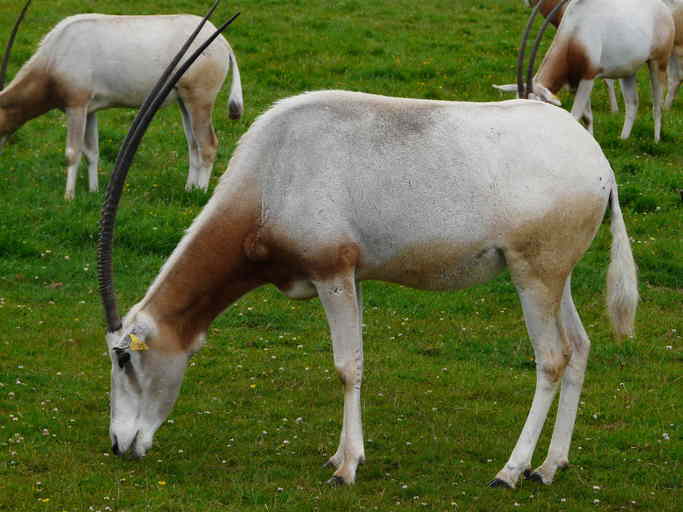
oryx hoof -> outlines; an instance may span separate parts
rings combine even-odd
[[[536,472],[537,471],[526,470],[524,473],[525,478],[528,480],[543,484],[544,484],[543,478],[540,473]]]
[[[331,486],[335,487],[339,487],[345,485],[346,481],[341,476],[337,475],[333,475],[326,483]]]
[[[507,482],[501,479],[497,478],[488,483],[488,487],[493,488],[506,488],[511,489],[514,487]]]

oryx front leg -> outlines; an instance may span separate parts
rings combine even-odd
[[[534,278],[514,279],[521,299],[526,325],[533,345],[536,363],[536,387],[531,407],[520,436],[509,459],[490,484],[495,487],[500,486],[514,488],[521,474],[530,468],[533,453],[557,390],[560,379],[563,375],[570,356],[570,349],[560,330],[559,306],[563,285]]]
[[[592,115],[590,107],[590,98],[592,90],[594,84],[594,80],[582,80],[578,86],[571,112],[574,117],[579,121],[584,120],[585,127],[592,133],[593,128],[592,123]]]
[[[65,109],[67,117],[67,145],[66,149],[67,171],[67,180],[65,194],[65,199],[70,200],[74,198],[78,170],[81,158],[86,124],[87,112],[86,107],[81,106],[77,107]]]
[[[350,484],[354,482],[358,464],[364,461],[364,452],[360,397],[363,372],[363,361],[361,311],[353,271],[349,271],[325,281],[315,282],[319,297],[325,309],[331,333],[335,368],[344,388],[344,402],[342,431],[338,449],[328,462],[337,468],[329,482],[337,484]]]
[[[561,304],[561,326],[572,348],[572,354],[562,379],[557,415],[548,453],[546,458],[542,465],[529,474],[528,478],[547,484],[552,482],[558,469],[566,468],[569,464],[569,452],[590,349],[590,341],[581,321],[572,299],[570,280],[567,278]]]

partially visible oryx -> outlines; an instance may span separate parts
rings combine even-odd
[[[655,140],[659,141],[661,132],[661,113],[667,79],[667,68],[674,40],[674,25],[670,9],[660,0],[571,0],[567,5],[560,25],[540,67],[528,86],[531,97],[560,106],[561,102],[556,95],[566,84],[577,93],[571,111],[575,118],[583,121],[592,133],[593,125],[590,96],[595,78],[621,78],[626,113],[621,138],[629,137],[637,111],[638,99],[635,73],[643,64],[648,63],[651,78]],[[537,4],[532,11],[531,21],[542,4]],[[514,86],[498,86],[503,90],[511,90]],[[561,8],[568,0],[562,0],[556,7]],[[535,53],[541,38],[536,38]]]
[[[537,4],[539,4],[539,10],[543,16],[547,18],[550,16],[550,21],[557,29],[559,26],[567,4],[562,0],[522,0],[526,5],[531,8]],[[610,112],[618,112],[619,108],[616,96],[615,87],[615,81],[611,79],[605,78],[604,81],[608,89],[608,96],[610,104]],[[556,10],[555,9],[558,4],[561,4]]]
[[[530,411],[512,455],[490,485],[514,487],[521,475],[550,484],[557,470],[568,465],[569,451],[590,344],[573,302],[570,283],[572,271],[598,231],[606,211],[610,211],[612,239],[611,260],[607,274],[607,304],[616,335],[631,336],[638,299],[636,270],[619,202],[615,176],[598,144],[567,112],[542,102],[522,100],[487,103],[454,102],[396,98],[346,91],[318,91],[284,99],[258,118],[243,136],[217,188],[143,297],[122,320],[118,317],[112,279],[113,225],[128,166],[146,124],[136,122],[114,171],[103,212],[98,258],[100,285],[108,326],[107,343],[111,359],[111,438],[113,453],[144,455],[152,445],[154,434],[173,408],[189,357],[201,347],[213,319],[247,292],[270,282],[296,300],[319,296],[331,330],[334,364],[345,393],[340,444],[328,463],[337,468],[330,482],[351,484],[355,480],[357,467],[365,458],[361,412],[363,365],[361,280],[390,281],[426,290],[454,290],[485,282],[508,267],[518,292],[536,359],[537,385]],[[535,447],[557,390],[561,389],[557,417],[547,458],[535,471],[529,471]],[[155,112],[153,106],[144,115],[147,122]]]
[[[668,90],[664,105],[665,110],[671,108],[673,102],[678,89],[683,78],[683,0],[662,0],[667,4],[671,11],[675,27],[675,38],[668,70]]]
[[[82,152],[88,161],[90,191],[98,190],[97,172],[99,155],[96,111],[114,107],[139,107],[183,41],[201,19],[192,15],[120,16],[85,14],[66,18],[56,25],[43,39],[34,55],[25,63],[9,86],[0,92],[0,137],[6,137],[26,122],[54,108],[63,109],[68,119],[66,156],[68,165],[65,199],[74,198],[77,174]],[[229,68],[232,68],[233,77],[229,100],[229,114],[232,119],[240,118],[243,110],[242,88],[236,58],[229,44],[223,37],[207,48],[189,72],[183,76],[167,101],[178,100],[189,150],[189,168],[186,188],[198,187],[206,191],[216,154],[218,142],[212,124],[212,110]],[[207,38],[214,27],[209,24],[204,30]]]

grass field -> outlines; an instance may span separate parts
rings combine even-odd
[[[65,118],[58,110],[31,122],[14,135],[0,157],[0,511],[130,511],[565,510],[679,510],[683,499],[683,379],[683,172],[683,95],[665,116],[662,142],[654,145],[646,73],[641,72],[641,108],[630,140],[618,139],[624,114],[609,114],[604,86],[597,85],[594,94],[595,134],[616,171],[622,204],[640,273],[641,301],[635,338],[618,343],[610,335],[603,299],[610,237],[605,225],[574,274],[574,296],[593,344],[571,455],[572,466],[547,487],[526,481],[510,491],[485,487],[511,452],[531,402],[536,372],[517,296],[507,274],[484,286],[457,293],[427,293],[381,283],[366,283],[364,417],[367,462],[353,487],[333,489],[324,484],[331,471],[319,467],[336,450],[343,396],[333,368],[327,327],[319,301],[293,302],[267,287],[248,295],[213,323],[207,346],[192,360],[178,404],[147,457],[138,461],[111,456],[108,434],[109,363],[96,281],[95,252],[100,207],[115,155],[135,112],[115,109],[100,113],[101,193],[89,194],[83,166],[74,202],[63,201]],[[226,86],[214,114],[221,145],[212,183],[213,188],[239,138],[256,116],[278,99],[307,90],[338,88],[409,97],[485,101],[502,99],[490,84],[512,82],[517,43],[528,11],[519,0],[326,1],[314,0],[224,2],[215,19],[225,19],[237,9],[243,13],[227,34],[240,62],[246,110],[243,120],[228,121]],[[124,310],[138,300],[209,195],[184,192],[187,152],[177,107],[161,112],[145,139],[131,173],[120,211],[114,257],[119,300]],[[32,53],[41,36],[63,17],[80,12],[135,13],[204,12],[203,2],[37,0],[18,39],[10,67],[10,78]],[[0,6],[0,41],[4,43],[22,0],[5,0]],[[545,429],[533,463],[544,459],[550,428]]]

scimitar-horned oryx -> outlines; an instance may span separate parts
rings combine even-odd
[[[0,92],[0,139],[8,136],[28,121],[55,108],[63,110],[67,116],[67,179],[65,199],[73,199],[81,154],[88,160],[89,191],[97,191],[99,150],[96,111],[114,107],[139,107],[179,47],[201,19],[192,15],[115,16],[96,14],[83,14],[66,18],[56,25],[43,39],[34,55],[22,67],[8,87]],[[212,109],[230,67],[233,73],[229,101],[229,117],[237,120],[243,112],[242,88],[236,58],[229,44],[222,36],[209,47],[171,93],[166,103],[176,99],[180,107],[189,153],[189,168],[186,188],[207,189],[217,150],[218,142],[212,124]],[[215,28],[208,23],[202,36],[208,37]],[[5,53],[5,60],[9,57],[9,47]]]
[[[528,94],[532,94],[534,98],[560,106],[562,101],[555,95],[566,85],[577,91],[571,111],[575,118],[583,121],[592,133],[593,123],[590,96],[596,78],[620,78],[626,111],[621,138],[629,137],[637,113],[638,99],[636,84],[636,72],[643,64],[648,63],[652,88],[652,94],[655,140],[659,142],[661,133],[661,113],[667,79],[667,69],[674,39],[674,23],[670,9],[660,0],[573,0],[566,6],[561,23],[537,73],[526,81],[531,84]],[[553,20],[553,15],[549,14],[536,39],[529,68],[529,76],[533,68],[534,57],[546,26]],[[539,4],[535,4],[519,50],[521,54],[526,43],[530,27],[538,11]],[[496,87],[505,91],[515,90],[513,84]],[[556,4],[556,9],[561,8],[568,0],[563,0]]]
[[[539,10],[543,16],[547,18],[556,28],[560,25],[564,11],[566,8],[566,3],[561,0],[522,0],[530,8],[538,4],[539,6]],[[618,112],[619,108],[615,90],[615,81],[611,79],[605,78],[604,81],[608,89],[608,95],[611,112]],[[562,5],[554,12],[555,7],[561,3]]]
[[[144,296],[122,320],[118,317],[112,278],[112,244],[115,215],[129,164],[145,123],[140,123],[120,154],[103,211],[98,267],[108,329],[106,337],[112,364],[110,436],[114,453],[144,455],[152,445],[153,436],[174,406],[188,360],[201,346],[213,319],[248,291],[271,282],[292,299],[320,297],[331,331],[334,364],[345,393],[340,444],[328,463],[337,468],[330,482],[350,484],[355,480],[357,467],[365,458],[360,400],[363,369],[361,280],[385,280],[427,290],[453,290],[484,282],[508,267],[519,294],[537,365],[537,384],[530,411],[512,455],[490,485],[514,487],[522,474],[549,484],[558,469],[566,466],[590,344],[571,297],[570,277],[574,267],[590,245],[608,208],[611,212],[612,249],[607,279],[607,304],[616,335],[632,335],[638,297],[636,270],[619,202],[615,177],[597,142],[566,111],[538,101],[516,100],[488,104],[395,98],[346,91],[319,91],[284,99],[258,118],[243,136],[220,183]],[[561,389],[556,422],[547,458],[535,471],[529,471],[535,447],[557,390]]]

